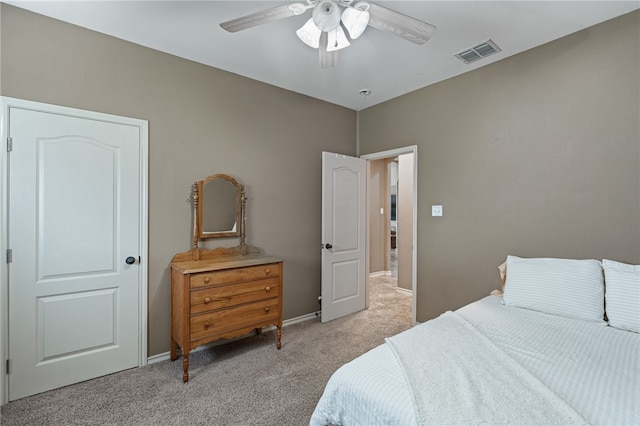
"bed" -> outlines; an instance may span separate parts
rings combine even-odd
[[[505,272],[503,296],[492,295],[387,339],[384,343],[341,367],[332,375],[310,420],[310,426],[334,425],[521,424],[593,424],[640,425],[640,266],[611,261],[538,258],[529,259],[509,255],[501,271]]]

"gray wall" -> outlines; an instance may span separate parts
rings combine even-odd
[[[413,254],[413,209],[414,187],[413,183],[414,177],[414,154],[403,154],[398,156],[398,174],[397,197],[397,258],[398,262],[397,269],[397,284],[399,288],[412,291],[413,287],[412,277],[413,269],[412,252]]]
[[[368,189],[369,219],[369,273],[376,272],[387,271],[389,268],[389,261],[388,261],[390,241],[390,228],[389,224],[390,212],[390,197],[388,189],[389,183],[388,162],[385,158],[380,160],[370,160],[369,165]],[[382,208],[384,214],[379,214]]]
[[[318,310],[317,298],[320,293],[321,154],[322,150],[354,155],[356,148],[356,112],[81,28],[3,4],[1,8],[1,95],[150,120],[149,152],[149,356],[169,350],[169,281],[168,266],[173,254],[190,249],[191,223],[190,205],[186,202],[193,182],[213,173],[228,173],[247,186],[247,242],[285,260],[284,289],[284,318],[289,319]],[[333,123],[329,129],[323,126],[327,121]]]
[[[640,16],[637,12],[360,112],[360,154],[418,144],[418,321],[422,321],[477,299],[498,286],[497,266],[507,255],[608,258],[640,264],[640,57]],[[248,242],[285,259],[284,309],[285,319],[316,311],[320,284],[320,152],[324,150],[355,155],[356,112],[1,4],[0,88],[3,95],[146,119],[150,122],[149,293],[149,355],[166,352],[169,344],[169,281],[167,266],[173,254],[190,248],[191,216],[187,199],[192,182],[212,173],[229,173],[248,186]],[[444,218],[430,217],[431,204],[444,204]],[[329,134],[316,123],[334,122]]]
[[[418,144],[418,269],[417,320],[423,321],[482,297],[499,286],[498,265],[510,254],[528,257],[609,258],[625,262],[640,264],[640,12],[634,12],[545,45],[359,112],[360,153],[365,154]],[[443,204],[444,217],[430,217],[432,204]]]

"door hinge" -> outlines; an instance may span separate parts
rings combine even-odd
[[[6,252],[6,263],[12,263],[12,249],[7,249]]]
[[[10,374],[11,372],[11,361],[12,360],[8,359],[6,361],[6,374]]]
[[[13,148],[13,141],[11,137],[8,137],[7,140],[7,152],[11,152]]]

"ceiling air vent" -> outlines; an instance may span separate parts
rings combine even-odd
[[[463,50],[453,55],[462,61],[467,64],[488,56],[501,50],[492,40],[488,40],[471,47]]]

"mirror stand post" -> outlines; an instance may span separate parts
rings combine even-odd
[[[240,229],[240,248],[242,256],[247,254],[247,250],[245,234],[246,224],[246,212],[245,208],[246,202],[246,198],[244,185],[241,185],[240,188],[241,214]]]
[[[192,198],[194,218],[193,219],[193,239],[192,246],[193,260],[199,260],[199,245],[198,247],[199,238],[198,215],[197,217],[199,199],[198,182],[194,182],[192,189]]]

